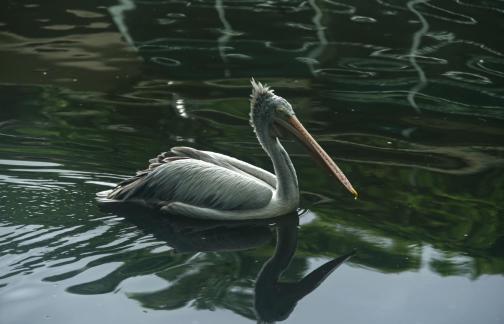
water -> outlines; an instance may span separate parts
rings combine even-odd
[[[504,211],[504,147],[504,47],[502,42],[504,6],[503,1],[334,1],[330,0],[290,1],[50,1],[7,1],[2,4],[0,26],[0,323],[37,323],[45,320],[57,323],[121,322],[126,323],[242,323],[284,320],[289,323],[502,323],[504,319]],[[291,217],[285,223],[234,225],[195,224],[184,220],[165,221],[144,211],[100,209],[93,196],[144,167],[150,158],[176,144],[225,153],[269,169],[271,164],[259,147],[248,124],[249,77],[268,83],[294,106],[299,118],[343,169],[361,195],[357,201],[310,159],[306,151],[293,141],[284,141],[298,171],[302,192],[299,228]],[[343,263],[322,281],[321,273],[331,268]],[[280,245],[273,258],[278,231]]]

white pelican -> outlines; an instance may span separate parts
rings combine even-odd
[[[278,138],[279,129],[287,130],[303,143],[344,186],[357,198],[357,193],[341,170],[302,125],[297,118],[291,105],[283,98],[274,94],[273,90],[251,79],[252,87],[250,121],[260,144],[272,161],[274,174],[245,162],[222,154],[185,147],[173,147],[169,153],[163,153],[151,160],[148,170],[139,171],[137,175],[118,184],[116,188],[97,194],[108,199],[127,201],[137,201],[150,206],[157,207],[168,213],[202,219],[225,220],[241,220],[270,218],[283,215],[295,210],[299,203],[299,189],[296,173],[288,154],[281,144]]]

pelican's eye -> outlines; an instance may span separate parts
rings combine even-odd
[[[285,117],[288,116],[289,116],[289,110],[284,106],[277,106],[276,109],[276,113],[277,113]]]

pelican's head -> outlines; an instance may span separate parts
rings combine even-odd
[[[274,91],[267,86],[255,81],[254,79],[251,79],[252,88],[251,101],[251,124],[256,129],[266,126],[270,127],[274,126],[275,120],[282,119],[287,119],[290,117],[295,116],[294,110],[288,101],[281,97],[274,94]]]
[[[258,137],[260,142],[264,145],[263,141],[269,137],[277,137],[282,129],[293,135],[303,144],[307,147],[312,155],[324,165],[331,174],[335,175],[346,188],[356,197],[358,196],[356,191],[341,170],[331,158],[308,132],[297,118],[291,104],[283,98],[274,94],[273,90],[251,78],[252,87],[250,121]]]

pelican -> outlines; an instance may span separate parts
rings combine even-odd
[[[336,164],[308,132],[298,120],[290,103],[282,97],[276,95],[269,87],[251,79],[252,87],[250,121],[259,142],[263,149],[269,156],[273,165],[274,174],[238,159],[214,152],[197,150],[189,147],[173,147],[170,152],[165,152],[150,160],[150,164],[147,170],[139,171],[137,175],[120,183],[113,189],[97,194],[110,200],[135,201],[158,208],[167,213],[201,219],[224,220],[242,220],[271,218],[283,215],[295,210],[299,203],[299,188],[296,172],[288,154],[278,139],[281,130],[285,130],[292,134],[306,146],[317,159],[357,198],[357,193],[347,178]]]

